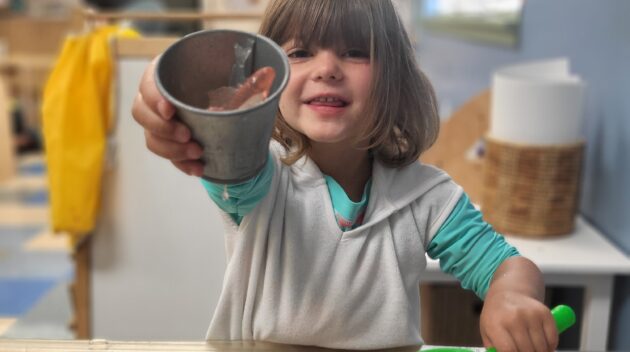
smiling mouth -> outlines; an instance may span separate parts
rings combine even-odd
[[[335,97],[319,97],[314,99],[313,99],[306,102],[307,104],[317,106],[340,107],[344,107],[350,104],[346,101],[342,99]]]

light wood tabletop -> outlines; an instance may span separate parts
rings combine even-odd
[[[263,342],[231,341],[200,341],[178,342],[160,342],[156,341],[146,342],[95,340],[48,340],[26,339],[0,339],[0,351],[7,352],[87,352],[99,351],[120,352],[147,352],[151,351],[178,352],[217,352],[226,351],[235,352],[258,351],[304,351],[308,352],[323,351],[344,351],[304,346],[286,345]],[[414,352],[419,350],[421,346],[411,346],[398,348],[378,350],[392,352]]]

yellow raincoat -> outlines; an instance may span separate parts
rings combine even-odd
[[[103,26],[86,34],[67,37],[59,57],[44,88],[42,111],[44,140],[49,184],[52,227],[55,232],[68,232],[73,246],[94,229],[100,202],[101,180],[107,134],[112,124],[112,88],[113,60],[110,51],[110,43],[113,36],[134,37],[138,34],[129,29],[123,30],[116,26]]]

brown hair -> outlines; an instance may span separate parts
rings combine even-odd
[[[396,167],[407,165],[417,160],[421,153],[430,147],[437,137],[439,126],[436,98],[430,82],[418,67],[410,40],[390,0],[274,0],[268,6],[259,32],[281,45],[295,39],[307,48],[314,44],[323,48],[354,47],[368,51],[373,64],[373,80],[370,100],[366,109],[367,119],[356,145],[366,145],[373,155],[387,166]],[[307,137],[289,126],[279,112],[273,137],[290,152],[284,163],[291,164],[307,153],[310,145]]]

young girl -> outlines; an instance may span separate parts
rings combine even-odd
[[[280,44],[288,56],[292,74],[281,99],[267,165],[254,179],[228,187],[229,198],[223,198],[224,186],[203,181],[206,190],[225,215],[228,262],[221,296],[208,332],[208,339],[254,340],[349,349],[371,349],[421,344],[419,313],[420,302],[419,287],[426,264],[425,253],[439,260],[442,268],[486,300],[480,319],[483,345],[503,351],[553,351],[557,344],[557,330],[548,309],[542,303],[544,289],[540,272],[532,262],[520,256],[481,217],[462,190],[443,172],[416,160],[436,139],[439,122],[433,88],[417,67],[412,46],[390,0],[276,0],[269,5],[259,32]],[[201,176],[201,147],[191,139],[188,128],[173,118],[173,107],[159,94],[153,81],[154,65],[146,70],[133,109],[133,116],[144,128],[148,148],[188,174]]]

